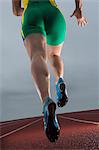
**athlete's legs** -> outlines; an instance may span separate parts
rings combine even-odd
[[[51,67],[55,76],[56,80],[56,83],[61,76],[63,78],[64,69],[63,65],[64,67],[63,62],[64,61],[60,58],[62,57],[60,56],[63,45],[63,43],[57,46],[55,46],[47,45],[47,49],[48,57],[50,64]]]
[[[46,40],[44,36],[42,34],[38,33],[33,33],[26,37],[26,38],[24,42],[26,48],[31,61],[31,70],[33,78],[36,84],[36,86],[42,100],[44,101],[47,96],[50,96],[50,90],[49,92],[50,86],[50,77],[47,66],[47,59],[46,44]]]

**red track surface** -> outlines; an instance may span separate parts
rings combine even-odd
[[[99,110],[92,110],[90,111],[86,111],[73,113],[69,113],[58,115],[59,120],[61,128],[61,131],[60,136],[57,142],[55,143],[50,143],[46,137],[44,132],[43,129],[43,118],[41,117],[30,118],[4,122],[0,123],[1,132],[0,134],[1,150],[99,150]]]

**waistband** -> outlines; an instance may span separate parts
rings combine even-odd
[[[29,2],[38,2],[36,3],[45,2],[49,2],[49,0],[29,0]]]

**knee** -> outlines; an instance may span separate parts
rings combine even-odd
[[[31,62],[41,59],[42,58],[45,62],[47,60],[47,56],[46,49],[41,48],[39,49],[35,49],[35,52],[33,52],[31,58]]]
[[[56,54],[50,54],[48,57],[49,61],[55,62],[53,61],[57,59],[60,58],[60,55]]]
[[[54,66],[57,64],[61,63],[62,65],[63,63],[63,61],[60,55],[56,54],[53,54],[49,56],[49,62]]]
[[[43,71],[43,75],[47,78],[50,78],[50,76],[47,66],[46,56],[47,57],[45,52],[37,52],[32,56],[31,65],[31,72],[34,73],[36,69],[36,73],[37,73],[36,75],[40,74],[39,73],[40,71],[42,73]]]
[[[34,52],[36,53],[32,55],[31,62],[31,68],[34,68],[38,66],[42,66],[42,63],[46,62],[46,56],[45,52],[41,51],[43,52]]]

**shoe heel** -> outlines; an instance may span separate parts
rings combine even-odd
[[[52,119],[55,117],[56,105],[55,103],[51,103],[50,105],[49,103],[48,109],[49,113],[49,117]]]
[[[65,92],[65,84],[63,83],[61,84],[60,85],[60,90],[61,92]]]

